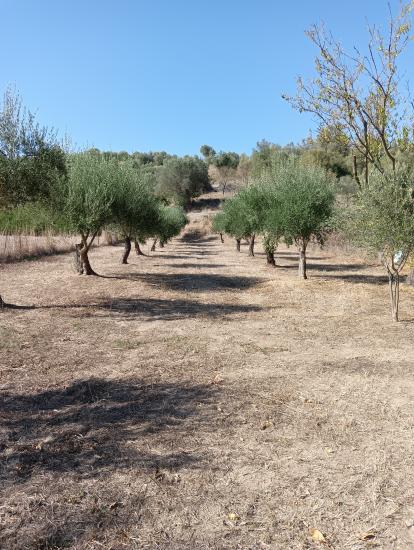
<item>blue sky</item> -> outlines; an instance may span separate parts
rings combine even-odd
[[[270,0],[118,0],[0,0],[2,31],[0,35],[0,92],[9,84],[15,84],[28,107],[36,111],[40,121],[70,135],[78,147],[94,146],[104,149],[135,151],[162,150],[177,154],[195,154],[204,142],[218,149],[249,153],[257,141],[263,138],[282,144],[301,141],[314,125],[311,118],[294,112],[280,97],[283,92],[294,92],[296,75],[312,75],[315,51],[303,33],[312,23],[323,21],[345,45],[365,44],[367,21],[381,24],[387,19],[387,2],[383,0],[349,0],[342,2],[327,0],[298,0],[291,2]],[[398,0],[391,0],[392,7],[398,6]]]

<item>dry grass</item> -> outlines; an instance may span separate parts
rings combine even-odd
[[[320,547],[359,550],[371,548],[406,550],[414,546],[413,427],[414,289],[402,287],[402,323],[391,324],[381,269],[360,259],[312,249],[308,282],[297,281],[295,251],[283,250],[278,256],[279,268],[267,268],[261,249],[254,259],[248,259],[246,244],[239,255],[228,238],[223,246],[215,236],[203,234],[200,211],[186,235],[149,257],[132,257],[129,266],[119,266],[121,247],[99,247],[92,253],[93,266],[105,277],[89,278],[72,274],[70,256],[49,257],[39,261],[0,266],[2,293],[7,301],[31,307],[0,312],[2,464],[0,520],[0,547],[8,550],[85,549],[263,549],[300,550]],[[313,527],[325,534],[327,544],[314,543],[308,533]]]
[[[40,236],[36,236],[31,234],[14,235],[0,234],[0,262],[10,262],[68,252],[74,250],[75,243],[79,241],[79,237],[73,236],[56,235],[52,233]],[[96,246],[103,244],[110,244],[117,239],[110,233],[104,231],[101,236],[96,239]]]

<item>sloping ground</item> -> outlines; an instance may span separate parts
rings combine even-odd
[[[149,257],[131,257],[130,266],[119,266],[121,247],[101,247],[92,252],[93,265],[105,278],[79,277],[73,273],[71,256],[59,256],[1,267],[1,290],[8,302],[33,307],[0,311],[1,415],[0,547],[8,550],[161,548],[166,549],[307,549],[321,547],[340,549],[408,549],[414,546],[413,422],[414,290],[402,288],[402,322],[395,326],[389,319],[387,289],[380,269],[354,259],[316,250],[310,252],[309,281],[297,281],[294,250],[285,250],[278,256],[279,268],[267,268],[261,251],[251,260],[244,245],[239,255],[228,238],[223,246],[215,236],[200,234],[200,214],[195,215],[197,232],[188,234]],[[318,529],[326,539],[325,543],[314,542],[309,530]]]

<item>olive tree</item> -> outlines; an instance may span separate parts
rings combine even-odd
[[[204,161],[197,157],[186,156],[181,158],[171,158],[166,160],[162,166],[160,166],[156,173],[157,180],[156,191],[160,197],[168,199],[185,208],[190,206],[192,198],[197,196],[210,189],[210,183],[207,164]]]
[[[59,204],[61,211],[65,218],[70,231],[80,234],[81,242],[77,247],[79,254],[79,272],[88,275],[96,275],[90,264],[88,253],[96,237],[113,219],[113,209],[117,195],[116,190],[118,186],[122,184],[122,175],[117,160],[108,160],[85,153],[81,153],[72,156],[69,161],[69,174],[60,191]]]
[[[370,177],[370,187],[365,187],[359,191],[353,213],[348,221],[351,235],[357,243],[365,247],[370,251],[380,255],[381,261],[388,275],[392,319],[398,322],[400,275],[408,258],[414,249],[414,218],[413,181],[400,171],[394,172],[388,171],[383,174],[377,172]]]
[[[250,239],[254,231],[254,227],[251,223],[250,219],[246,216],[246,206],[241,199],[239,194],[225,201],[222,212],[217,214],[218,218],[213,224],[219,231],[221,233],[225,232],[235,238],[236,242],[236,250],[240,252],[241,239]]]
[[[124,239],[125,246],[120,263],[127,264],[129,255],[131,250],[131,240],[135,241],[136,249],[140,239],[143,240],[152,232],[153,228],[157,226],[159,219],[159,202],[156,198],[153,191],[152,179],[148,172],[134,168],[129,163],[118,166],[119,177],[117,179],[118,184],[115,190],[115,199],[112,208],[112,216],[115,229],[121,234]],[[139,249],[139,244],[137,254]]]
[[[273,174],[277,182],[277,198],[279,206],[279,220],[283,235],[286,243],[295,243],[299,253],[299,277],[306,279],[306,253],[308,244],[312,241],[323,244],[333,212],[335,196],[332,178],[325,170],[316,166],[304,166],[299,160],[292,158],[275,166]]]
[[[158,220],[152,231],[151,235],[154,239],[153,245],[151,249],[153,251],[158,240],[162,246],[174,237],[178,235],[188,222],[186,215],[181,207],[168,206],[161,203],[160,202],[158,212]]]

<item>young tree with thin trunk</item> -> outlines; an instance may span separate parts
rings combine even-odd
[[[135,245],[138,243],[137,238],[142,238],[151,233],[158,223],[159,217],[159,202],[156,198],[153,192],[153,184],[152,179],[149,173],[141,169],[133,168],[130,164],[120,163],[118,166],[119,174],[114,203],[112,207],[112,211],[114,228],[121,234],[124,240],[125,246],[121,261],[122,264],[127,264],[131,248],[131,242],[135,240]]]
[[[364,187],[358,194],[355,207],[348,222],[348,229],[352,237],[358,244],[379,255],[388,276],[392,320],[399,321],[400,276],[407,260],[414,250],[414,191],[413,180],[400,171],[395,172],[391,170],[383,174],[375,173],[370,177],[370,187]]]
[[[159,242],[161,247],[174,237],[180,234],[182,230],[188,222],[188,220],[182,208],[171,206],[167,206],[161,203],[159,207],[157,224],[153,228],[151,235],[154,239],[151,251],[155,251],[156,243]]]
[[[223,208],[223,210],[216,215],[217,221],[213,221],[213,226],[217,229],[219,233],[226,233],[236,239],[236,250],[240,253],[241,239],[249,239],[249,248],[251,248],[251,239],[254,229],[246,215],[246,209],[245,205],[241,199],[239,193],[232,198],[225,201]]]
[[[304,166],[298,159],[292,158],[275,166],[273,174],[277,183],[277,199],[279,207],[278,213],[280,226],[283,232],[283,236],[286,243],[295,243],[298,249],[299,257],[299,278],[307,279],[306,253],[308,244],[312,241],[322,245],[333,214],[335,195],[331,176],[322,168],[315,166]]]

